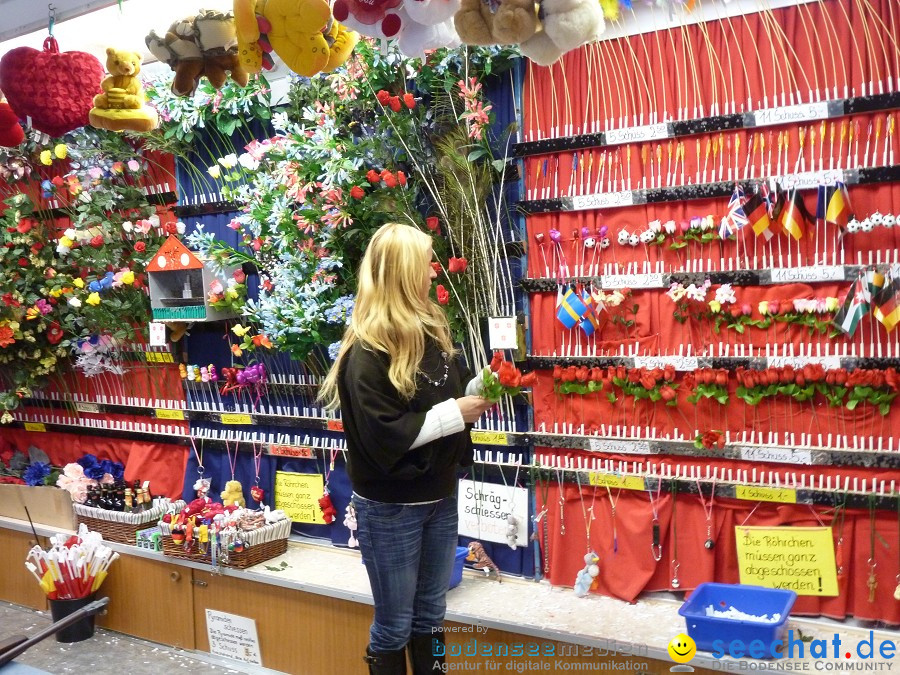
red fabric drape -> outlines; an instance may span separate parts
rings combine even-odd
[[[742,111],[782,105],[781,92],[801,92],[804,101],[827,87],[829,98],[864,94],[863,83],[884,81],[896,68],[891,26],[900,26],[900,6],[891,0],[857,3],[814,3],[601,42],[575,51],[550,68],[529,65],[524,86],[524,136],[526,140],[604,131],[608,120],[616,128],[665,119],[694,119],[720,112]],[[840,166],[881,165],[891,152],[900,157],[900,133],[888,137],[885,112],[827,121],[824,137],[820,123],[726,132],[639,144],[527,157],[524,174],[528,199],[735,179],[751,168],[755,177]],[[535,214],[527,217],[529,277],[559,277],[563,259],[572,275],[610,273],[635,263],[670,273],[702,260],[704,269],[724,269],[729,260],[750,258],[760,267],[808,265],[835,251],[837,230],[821,222],[807,225],[799,244],[780,232],[768,246],[746,227],[734,241],[682,247],[617,245],[618,232],[642,233],[653,220],[680,222],[712,214],[717,225],[727,210],[728,197],[576,212]],[[736,381],[730,377],[728,406],[705,400],[693,406],[679,390],[677,408],[626,399],[610,405],[605,393],[557,397],[550,372],[542,371],[534,391],[534,426],[549,431],[564,423],[590,434],[602,425],[650,427],[663,437],[676,429],[687,436],[710,429],[822,435],[840,447],[837,436],[891,439],[900,449],[900,410],[883,417],[871,407],[829,408],[818,396],[812,403],[780,400],[749,407],[735,396]],[[672,588],[671,494],[659,496],[664,556],[658,563],[651,557],[652,515],[647,493],[621,490],[616,511],[618,550],[614,554],[610,494],[603,488],[564,486],[564,519],[560,515],[559,488],[554,485],[547,496],[551,583],[572,586],[588,546],[583,515],[595,504],[590,546],[601,555],[599,592],[631,601],[642,591]],[[748,327],[743,335],[726,329],[715,335],[708,319],[677,322],[674,303],[660,290],[635,290],[625,304],[637,308],[631,328],[612,321],[607,313],[595,339],[566,329],[556,319],[556,292],[531,293],[532,354],[549,356],[580,344],[583,353],[616,354],[621,347],[636,344],[642,354],[672,354],[690,344],[696,353],[718,344],[763,350],[768,346],[829,349],[894,344],[897,338],[868,316],[852,339],[810,335],[806,328],[778,323],[767,330]],[[715,549],[705,550],[706,516],[697,496],[678,495],[677,522],[680,589],[690,589],[705,580],[738,582],[734,525],[816,525],[817,518],[808,506],[760,504],[718,499],[714,511]],[[892,597],[900,567],[897,513],[882,511],[875,516],[878,589],[875,602],[868,603],[869,513],[849,512],[843,526],[841,592],[837,598],[800,598],[795,611],[842,618],[848,615],[900,624],[900,606]],[[811,480],[826,476],[900,483],[900,471],[859,467],[778,465],[719,459],[653,456],[652,463],[740,470],[788,471]],[[853,281],[735,288],[738,305],[749,304],[758,319],[758,302],[843,296]],[[900,243],[899,230],[880,228],[843,237],[845,262],[891,260]],[[900,214],[900,184],[850,185],[851,210],[861,219],[875,212]],[[594,238],[604,226],[613,244],[606,250],[584,248],[583,227]],[[810,214],[816,211],[816,191],[801,193]],[[588,453],[538,448],[538,454],[583,455]],[[684,168],[673,162],[679,141],[684,144]],[[550,238],[551,228],[562,234],[559,247]],[[816,513],[829,525],[827,509],[817,506]],[[646,462],[647,458],[592,456]],[[788,142],[779,157],[779,137]]]

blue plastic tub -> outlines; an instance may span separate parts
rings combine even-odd
[[[724,649],[728,653],[729,644],[735,640],[741,640],[746,646],[758,639],[765,645],[765,655],[760,658],[773,658],[770,647],[772,641],[785,639],[788,616],[798,595],[794,591],[739,584],[701,583],[678,611],[686,620],[688,634],[694,641],[698,650],[711,651]],[[710,616],[706,616],[706,608],[710,606],[718,610],[727,610],[730,606],[747,614],[756,616],[780,614],[780,620],[775,623],[767,623]],[[745,657],[754,658],[745,647]],[[718,646],[713,646],[714,641],[722,641]]]
[[[464,564],[465,559],[468,553],[468,547],[457,547],[456,552],[455,561],[449,584],[449,589],[452,589],[461,583]]]

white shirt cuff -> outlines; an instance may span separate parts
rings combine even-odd
[[[443,437],[464,431],[465,425],[459,406],[454,399],[448,399],[432,407],[426,414],[425,420],[421,429],[410,449],[414,449]]]

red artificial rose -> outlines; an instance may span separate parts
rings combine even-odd
[[[532,372],[522,375],[520,382],[520,386],[525,387],[532,387],[537,381],[537,373],[533,371]]]
[[[582,383],[586,382],[589,378],[589,371],[586,366],[582,366],[577,369],[576,374],[576,378],[578,382]]]
[[[831,385],[835,385],[835,379],[836,373],[833,369],[826,372],[825,379],[826,384]]]
[[[438,217],[434,216],[430,216],[432,217],[427,217],[425,222],[427,229],[434,232],[435,234],[439,235],[441,234],[440,227],[440,223]]]
[[[376,98],[381,105],[383,106],[387,105],[391,97],[389,93],[385,90],[379,90],[376,95]]]
[[[723,387],[727,385],[727,374],[725,370],[719,369],[715,374],[715,384],[719,386]]]
[[[33,225],[31,221],[27,219],[23,219],[17,224],[16,231],[21,234],[26,234],[32,229]]]
[[[641,381],[642,373],[642,369],[635,368],[628,371],[627,378],[630,383],[636,384]]]
[[[23,257],[20,257],[18,261],[19,266],[24,268],[29,266],[29,262],[27,258]]]
[[[55,176],[51,179],[51,183],[58,188],[61,188],[65,183],[64,179],[60,176]]]
[[[682,386],[687,390],[694,390],[696,383],[696,376],[694,372],[686,372],[682,378]]]
[[[458,258],[454,257],[450,257],[448,264],[448,272],[456,274],[460,274],[464,273],[467,267],[467,259],[463,257]]]
[[[676,373],[674,366],[671,364],[667,364],[663,371],[663,378],[666,382],[670,382],[674,381]]]
[[[146,249],[146,245],[144,241],[139,241],[135,243],[134,248],[135,252],[140,253],[144,253]]]
[[[366,175],[367,180],[372,184],[376,184],[380,182],[381,178],[380,174],[373,169],[370,169]]]
[[[37,242],[30,247],[30,248],[32,255],[36,255],[43,249],[44,245],[44,244],[40,242]]]
[[[364,190],[359,186],[353,186],[350,191],[350,196],[355,199],[362,199],[365,195]]]
[[[676,398],[676,392],[671,386],[667,385],[663,385],[660,390],[660,394],[664,402],[670,402]]]
[[[274,284],[268,279],[264,279],[262,283],[262,286],[266,292],[271,292],[274,288]]]
[[[835,372],[835,376],[834,381],[838,386],[842,386],[847,383],[848,375],[846,369],[840,368]]]
[[[236,268],[232,275],[235,281],[239,284],[243,284],[246,280],[246,275],[241,268]]]
[[[48,326],[46,334],[48,341],[51,345],[56,345],[62,340],[64,333],[59,323],[55,321]]]
[[[416,103],[415,99],[411,93],[406,93],[403,97],[403,102],[405,106],[409,109],[413,109]]]
[[[407,178],[404,172],[398,170],[396,173],[397,179],[400,185],[402,186],[406,186],[407,184]]]
[[[884,376],[886,385],[893,391],[897,391],[900,386],[900,380],[898,380],[898,376],[897,372],[895,368],[890,368],[885,371]]]
[[[490,365],[490,370],[496,373],[499,369],[504,360],[502,351],[496,350],[493,352],[492,359]]]
[[[603,369],[596,367],[590,368],[590,380],[594,382],[602,382],[603,378]]]
[[[435,261],[430,263],[432,268],[435,272],[436,274],[440,274],[443,270],[440,262]]]
[[[784,367],[781,376],[781,384],[789,384],[795,381],[795,374],[793,366],[788,365]]]
[[[104,244],[104,240],[102,235],[95,235],[90,241],[90,245],[97,249],[101,248]]]
[[[177,228],[176,223],[172,222],[170,222],[165,225],[165,229],[166,233],[172,235],[177,233]]]
[[[395,112],[398,112],[403,108],[399,97],[395,96],[391,96],[388,102],[389,107]]]
[[[558,380],[561,379],[562,375],[562,368],[559,364],[553,366],[553,372],[552,376],[554,380]]]
[[[654,388],[656,384],[656,382],[652,375],[648,372],[644,372],[640,378],[640,382],[642,386],[645,390],[650,390]]]
[[[449,302],[450,296],[449,292],[445,289],[443,285],[438,285],[436,288],[436,294],[439,304],[443,305],[447,305]]]
[[[774,315],[779,313],[780,305],[779,301],[775,300],[773,301],[769,301],[768,305],[768,309],[769,313]]]
[[[385,184],[388,188],[394,188],[398,186],[398,182],[395,176],[389,172],[383,176],[383,180]]]
[[[736,305],[732,305],[729,311],[732,318],[737,318],[741,316],[742,312],[741,308]]]
[[[780,370],[776,368],[770,368],[765,371],[766,384],[771,385],[778,384],[780,377]]]
[[[877,388],[883,388],[885,385],[885,375],[883,371],[879,370],[868,371],[872,374],[873,386]]]
[[[14,227],[7,227],[6,230],[9,233],[14,233],[16,232],[16,228]]]
[[[620,365],[616,367],[616,377],[622,380],[625,380],[627,376],[627,372],[624,365]]]
[[[498,379],[501,385],[508,387],[517,387],[521,377],[513,364],[507,361],[502,361],[497,372]]]
[[[806,386],[806,379],[801,371],[795,375],[795,382],[797,386],[802,387]]]
[[[563,371],[562,380],[565,382],[574,382],[576,378],[576,366],[569,366]]]

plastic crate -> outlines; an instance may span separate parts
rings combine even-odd
[[[461,583],[464,564],[468,551],[468,547],[457,547],[454,565],[449,584],[449,589],[454,588]]]
[[[771,642],[785,638],[787,619],[797,597],[795,591],[740,584],[702,583],[679,609],[679,614],[685,618],[688,634],[694,641],[698,650],[713,651],[713,642],[720,639],[727,649],[732,640],[741,640],[746,646],[755,640],[761,640],[766,646],[764,658],[773,658],[770,648]],[[747,614],[758,616],[780,614],[780,620],[774,624],[712,616],[706,616],[706,608],[710,606],[718,610],[727,610],[730,606]]]

